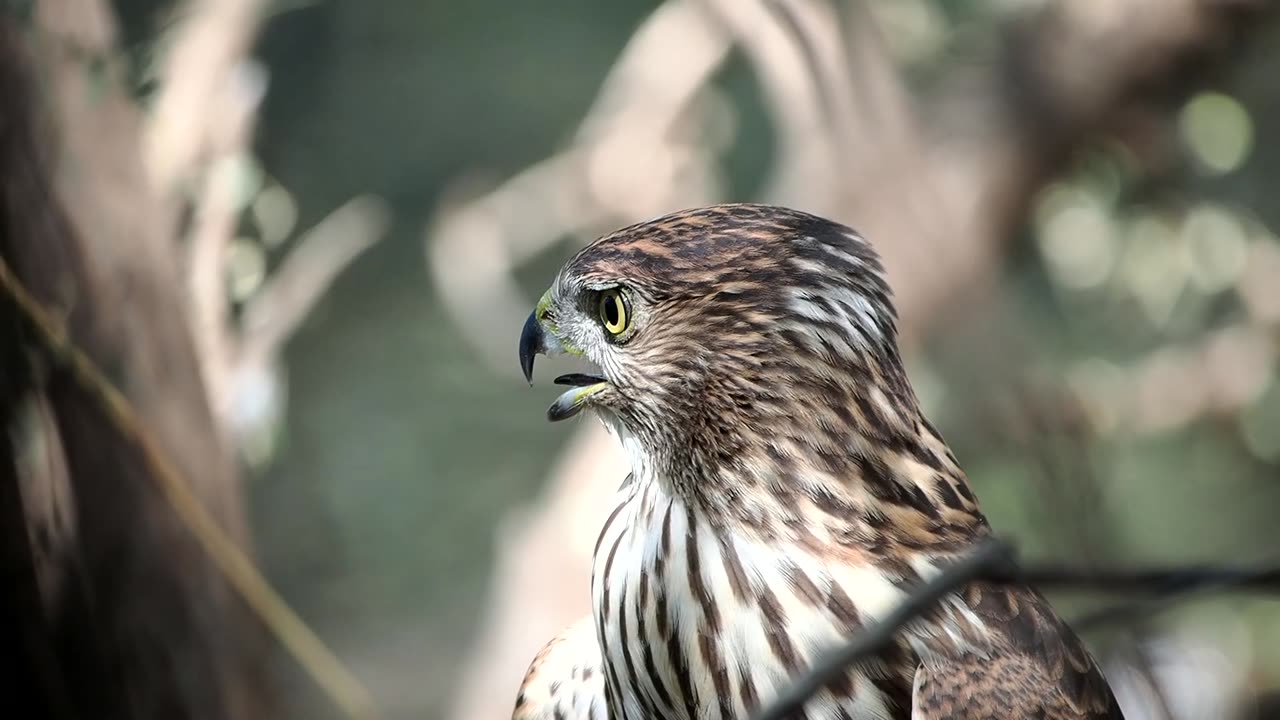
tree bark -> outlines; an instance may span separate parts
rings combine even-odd
[[[266,686],[255,657],[261,657],[259,628],[168,504],[132,431],[113,419],[100,393],[44,348],[11,297],[0,295],[0,395],[6,432],[0,465],[4,556],[13,574],[5,580],[6,624],[26,639],[19,664],[37,680],[23,686],[34,708],[62,709],[65,716],[123,718],[255,718],[267,710]],[[29,18],[7,11],[0,20],[0,256],[27,290],[127,397],[144,426],[225,531],[247,545],[236,466],[207,406],[198,361],[188,331],[171,238],[142,165],[139,111],[125,93],[113,60],[114,22],[103,4],[45,0],[34,5]],[[48,553],[64,572],[52,598],[42,593],[30,528],[59,526],[54,520],[22,512],[33,487],[45,489],[73,508],[71,528],[53,541],[61,551]],[[18,407],[34,397],[54,421],[31,431],[65,463],[65,488],[40,486],[58,480],[19,461]]]

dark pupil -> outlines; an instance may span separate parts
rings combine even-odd
[[[615,296],[607,297],[604,304],[604,311],[606,323],[610,326],[617,326],[619,319],[619,299]]]

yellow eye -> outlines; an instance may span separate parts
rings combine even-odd
[[[605,329],[610,335],[617,336],[622,334],[628,329],[630,322],[627,304],[621,292],[616,289],[610,289],[602,292],[599,299],[598,312],[600,321]]]

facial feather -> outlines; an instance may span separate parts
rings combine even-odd
[[[970,493],[953,490],[965,482],[959,468],[937,449],[944,445],[922,417],[899,357],[891,294],[876,252],[854,230],[799,211],[757,205],[723,205],[675,214],[622,229],[591,244],[566,263],[538,311],[549,310],[563,345],[579,350],[603,369],[609,385],[592,395],[590,404],[622,440],[635,466],[672,485],[671,490],[703,508],[711,522],[748,520],[770,533],[789,514],[782,508],[798,493],[825,493],[859,514],[879,505],[902,506],[913,512],[940,507],[908,524],[907,541],[928,544],[931,532],[944,541],[947,528],[982,528],[983,522]],[[628,293],[635,329],[624,339],[609,339],[592,313],[592,297],[606,287]],[[944,508],[942,499],[961,501]]]

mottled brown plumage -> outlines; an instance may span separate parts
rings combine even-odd
[[[559,379],[572,387],[549,410],[554,420],[591,408],[620,439],[633,465],[597,543],[592,582],[596,644],[552,642],[531,668],[516,711],[519,720],[580,718],[562,698],[601,692],[611,720],[746,718],[813,663],[823,651],[849,638],[990,531],[958,461],[921,411],[900,360],[890,292],[874,249],[850,229],[801,212],[760,205],[726,205],[678,213],[617,231],[587,247],[567,262],[529,320],[521,341],[521,365],[531,374],[533,354],[567,352],[587,356],[602,372]],[[1120,718],[1118,707],[1090,655],[1039,594],[1028,588],[974,586],[954,595],[900,633],[894,648],[831,683],[804,707],[806,718],[1042,718],[1057,720]],[[602,687],[549,667],[596,667]]]

